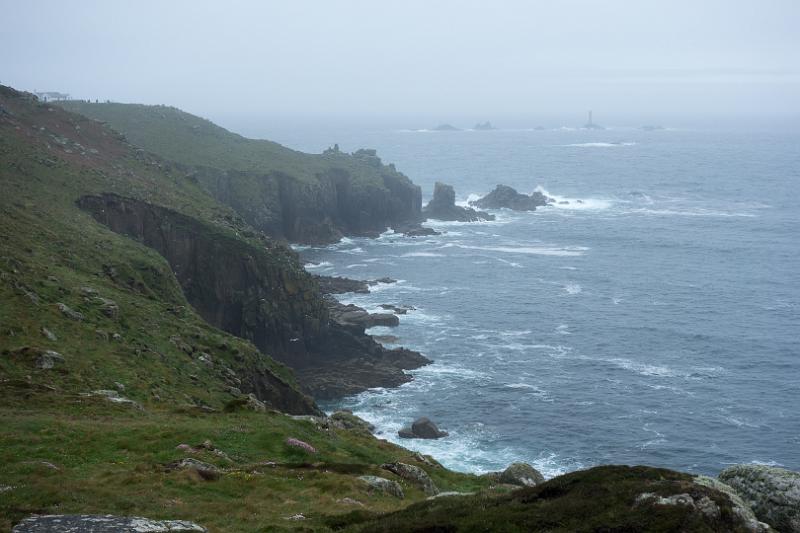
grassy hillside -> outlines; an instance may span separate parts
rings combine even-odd
[[[135,151],[97,123],[59,109],[30,102],[6,89],[0,96],[3,108],[0,124],[0,168],[2,228],[0,235],[0,322],[3,326],[0,367],[8,378],[53,386],[70,393],[112,388],[114,381],[126,384],[126,395],[140,402],[160,401],[220,406],[231,398],[221,374],[263,367],[293,387],[292,373],[245,342],[212,328],[190,308],[167,262],[158,254],[136,242],[110,232],[77,207],[76,200],[87,194],[111,192],[176,209],[251,247],[264,247],[231,210],[218,204],[182,174],[159,168],[160,163],[137,160]],[[54,372],[30,372],[37,350],[55,350],[65,358],[65,364]],[[283,263],[294,259],[290,250],[279,248],[263,260]],[[200,353],[208,353],[219,362],[212,367],[197,361]],[[71,318],[62,306],[82,315],[82,319]]]
[[[326,169],[325,157],[295,151],[270,141],[247,139],[201,118],[172,107],[134,104],[107,103],[97,104],[80,101],[58,102],[65,109],[106,122],[121,133],[133,144],[167,159],[190,166],[197,166],[265,174],[274,171],[284,172],[304,181],[314,180],[316,175]]]
[[[316,406],[298,390],[292,372],[245,341],[210,326],[192,308],[166,259],[136,240],[114,232],[77,206],[79,198],[110,194],[139,201],[177,215],[163,223],[185,224],[189,231],[223,247],[220,254],[247,254],[249,267],[279,271],[282,285],[302,301],[314,296],[296,288],[308,279],[292,250],[262,237],[229,208],[212,199],[183,169],[142,152],[98,122],[36,101],[29,95],[0,86],[0,420],[0,531],[32,513],[113,513],[196,520],[215,531],[252,531],[260,528],[295,529],[295,523],[284,518],[302,512],[309,516],[299,527],[323,528],[325,515],[349,512],[355,507],[378,511],[394,510],[425,497],[421,491],[403,481],[406,500],[373,493],[356,476],[369,473],[399,479],[378,467],[383,462],[401,459],[424,466],[443,489],[471,490],[487,482],[421,463],[406,450],[378,440],[365,432],[324,427],[276,411],[316,413]],[[223,470],[219,478],[209,482],[193,471],[168,471],[167,463],[188,456],[215,464]],[[287,437],[302,439],[318,449],[314,454],[286,445]],[[248,405],[261,409],[244,395],[252,389],[266,405],[266,413],[247,410]],[[177,444],[199,445],[210,438],[217,450],[176,450]]]

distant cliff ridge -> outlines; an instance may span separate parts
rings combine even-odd
[[[228,131],[208,121],[171,107],[130,104],[95,104],[78,101],[61,102],[65,108],[107,123],[136,145],[173,163],[221,202],[235,209],[251,226],[272,236],[299,243],[317,244],[335,242],[344,235],[371,236],[379,234],[390,227],[417,220],[421,210],[421,191],[409,178],[397,171],[393,165],[384,165],[374,150],[361,149],[350,155],[334,147],[319,155],[302,153],[269,141],[248,139]]]

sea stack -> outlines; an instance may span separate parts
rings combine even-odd
[[[436,219],[446,221],[457,221],[470,222],[486,220],[494,220],[494,216],[484,212],[455,205],[455,192],[452,186],[440,182],[436,182],[433,197],[423,210],[423,216],[429,219]]]

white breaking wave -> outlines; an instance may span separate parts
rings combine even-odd
[[[595,198],[578,198],[561,196],[550,192],[539,184],[533,191],[538,192],[545,196],[553,199],[555,202],[548,207],[560,209],[575,210],[602,210],[610,208],[613,204],[612,200]]]
[[[470,203],[478,200],[484,196],[476,193],[472,193],[464,200],[460,200],[455,202],[456,206],[466,207],[470,207]]]
[[[360,247],[356,247],[351,249],[345,250],[341,250],[339,251],[343,253],[354,254],[364,253],[364,250]]]
[[[659,209],[640,208],[636,209],[632,209],[627,213],[634,214],[640,214],[662,216],[678,216],[701,217],[740,217],[753,218],[758,216],[756,214],[740,212],[731,212],[700,208],[687,210],[665,209]]]
[[[319,263],[306,263],[305,266],[306,269],[316,269],[328,267],[332,266],[333,265],[329,262],[327,261],[323,261]]]
[[[501,258],[495,258],[496,260],[500,262],[508,265],[515,268],[523,268],[523,266],[519,263],[506,260],[505,260]]]
[[[568,257],[575,256],[581,256],[590,248],[578,246],[557,247],[547,246],[541,246],[537,247],[531,246],[474,246],[458,244],[453,244],[453,246],[464,249],[500,252],[507,253],[533,255],[554,256],[564,256]]]
[[[560,145],[558,146],[565,147],[613,147],[632,146],[638,144],[635,142],[588,142],[584,143],[574,143],[570,144]]]
[[[582,289],[580,285],[576,283],[568,283],[568,284],[564,286],[564,290],[569,294],[573,295],[582,292]]]

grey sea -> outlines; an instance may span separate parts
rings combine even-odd
[[[399,344],[421,351],[435,362],[414,372],[414,381],[397,389],[369,391],[325,408],[346,407],[375,424],[382,437],[431,454],[456,470],[481,472],[502,468],[512,461],[528,461],[548,476],[603,463],[646,464],[713,474],[731,463],[760,463],[800,468],[800,132],[755,128],[642,130],[620,126],[601,131],[566,128],[442,132],[370,126],[309,126],[252,126],[247,133],[270,138],[297,149],[319,152],[336,142],[346,151],[369,146],[420,185],[426,202],[437,180],[454,185],[460,203],[480,197],[501,182],[527,194],[538,189],[559,202],[531,213],[495,210],[496,221],[479,223],[429,222],[442,235],[412,239],[388,232],[376,239],[348,238],[332,246],[298,248],[310,272],[366,279],[390,276],[399,282],[377,286],[369,295],[343,295],[343,300],[377,311],[382,303],[413,305],[398,328],[374,328],[371,333],[397,335]],[[400,441],[397,429],[423,414],[451,433],[439,441]]]

